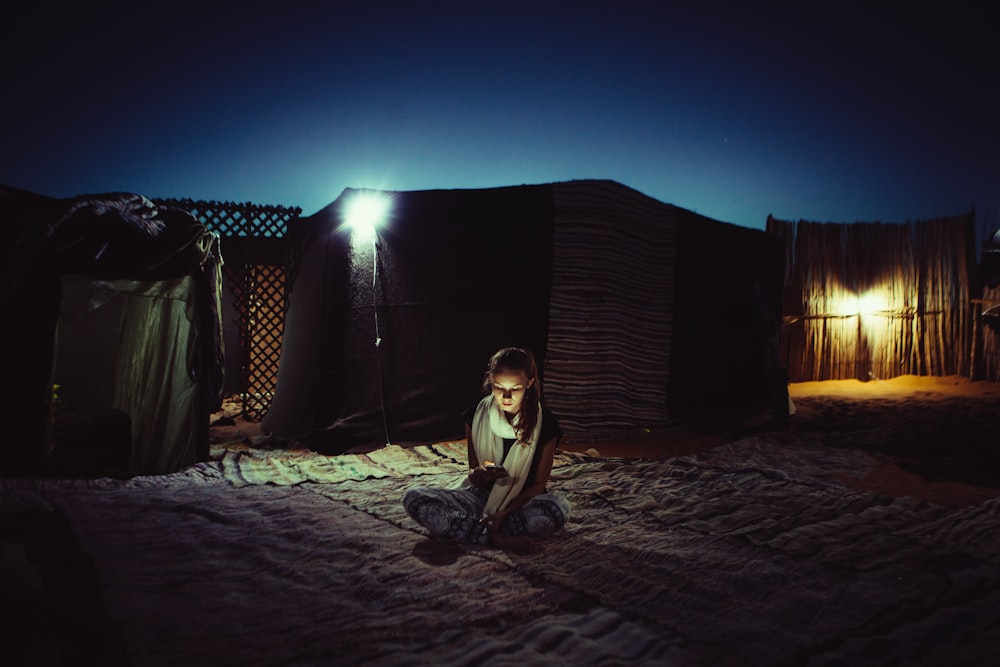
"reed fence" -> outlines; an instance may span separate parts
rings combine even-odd
[[[846,379],[885,379],[907,374],[941,376],[974,374],[972,357],[976,313],[974,285],[975,250],[973,213],[961,216],[898,224],[789,222],[768,217],[767,231],[785,240],[786,270],[783,301],[782,354],[790,381]]]

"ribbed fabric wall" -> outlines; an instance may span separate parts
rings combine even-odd
[[[573,181],[554,184],[554,244],[548,344],[544,364],[544,392],[547,406],[557,414],[568,436],[586,439],[627,432],[664,424],[667,420],[667,399],[676,249],[676,209],[612,181]]]

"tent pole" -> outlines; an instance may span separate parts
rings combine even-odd
[[[385,446],[389,446],[391,442],[389,435],[384,393],[381,345],[382,339],[380,333],[378,314],[377,284],[378,270],[378,245],[376,232],[372,239],[373,263],[372,286],[375,333],[375,340],[374,340],[378,379],[379,396],[385,439]]]

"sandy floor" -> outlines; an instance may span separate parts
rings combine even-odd
[[[935,411],[926,418],[950,421],[949,413],[962,398],[970,399],[965,410],[959,409],[958,413],[989,407],[990,403],[1000,411],[1000,383],[973,382],[961,377],[932,377],[903,376],[889,380],[865,382],[854,380],[794,383],[789,385],[789,393],[796,412],[782,428],[799,432],[810,431],[816,420],[832,412],[840,412],[843,419],[841,425],[845,431],[852,427],[851,420],[860,419],[859,427],[864,427],[874,420],[899,420],[900,413]],[[602,442],[568,441],[564,447],[571,451],[585,451],[592,448],[606,456],[647,457],[677,456],[692,453],[724,442],[774,428],[768,414],[755,414],[736,421],[713,423],[688,423],[666,430]],[[1000,446],[1000,432],[996,439]]]
[[[927,377],[905,376],[883,381],[860,382],[855,380],[795,383],[788,388],[796,411],[785,423],[774,423],[767,414],[750,415],[735,421],[706,420],[604,441],[564,441],[562,449],[606,456],[661,458],[687,455],[746,437],[763,436],[777,444],[806,437],[832,446],[864,449],[881,463],[866,479],[850,481],[852,485],[893,495],[912,495],[948,505],[965,505],[1000,495],[1000,383],[973,382],[961,377]],[[237,440],[266,442],[257,425],[243,421],[238,414],[239,405],[228,404],[212,429],[213,442]]]
[[[1000,496],[1000,383],[972,382],[964,378],[905,376],[884,381],[861,382],[855,380],[797,383],[788,387],[796,412],[785,424],[773,424],[766,415],[756,415],[742,421],[719,426],[690,424],[665,431],[608,442],[566,444],[571,451],[590,451],[601,455],[656,458],[689,454],[729,441],[759,435],[777,443],[809,438],[832,446],[857,448],[870,452],[880,465],[862,480],[842,480],[854,486],[895,496],[914,496],[945,505],[963,506]]]
[[[790,394],[797,407],[796,415],[789,420],[789,432],[794,437],[815,437],[834,446],[856,447],[872,453],[881,461],[881,466],[855,485],[888,494],[916,496],[941,504],[958,506],[978,503],[987,498],[1000,496],[1000,383],[974,382],[958,377],[904,377],[867,383],[855,381],[813,382],[790,385]]]
[[[937,397],[990,397],[1000,400],[1000,383],[992,382],[974,382],[962,377],[926,377],[907,375],[887,380],[864,382],[853,380],[793,383],[789,387],[789,392],[793,398],[824,396],[854,399],[924,397],[930,399]]]

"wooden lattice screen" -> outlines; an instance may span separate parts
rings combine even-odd
[[[176,207],[188,211],[220,237],[224,263],[223,272],[229,282],[237,317],[240,342],[240,392],[243,416],[250,421],[260,421],[266,415],[272,401],[276,384],[286,306],[286,289],[288,280],[289,250],[285,238],[288,224],[300,216],[302,208],[186,199],[155,200],[157,204]]]

